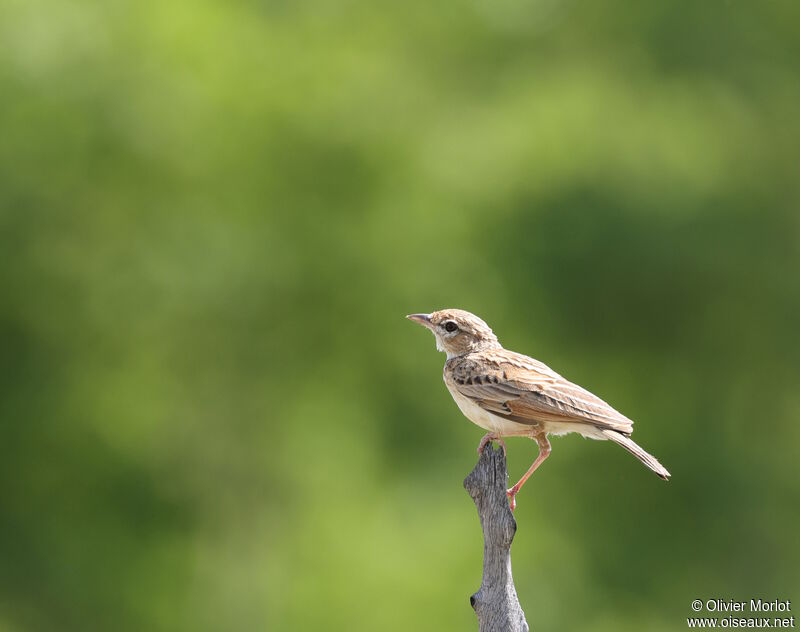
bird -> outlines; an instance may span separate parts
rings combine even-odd
[[[574,432],[591,439],[612,441],[632,454],[663,480],[669,480],[670,474],[661,463],[632,440],[633,422],[597,396],[569,381],[543,363],[528,356],[503,348],[493,331],[481,318],[461,309],[443,309],[435,312],[408,314],[408,319],[429,329],[435,336],[437,349],[447,355],[443,373],[444,381],[455,402],[465,417],[487,431],[478,445],[479,455],[490,441],[497,441],[506,453],[504,437],[522,436],[536,440],[539,454],[521,479],[506,491],[512,512],[516,507],[516,497],[523,485],[552,452],[548,435],[562,435]]]

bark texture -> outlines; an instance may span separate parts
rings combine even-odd
[[[529,632],[529,627],[518,599],[512,577],[510,548],[516,531],[516,524],[506,496],[506,489],[508,476],[506,458],[501,448],[496,449],[490,442],[485,448],[473,470],[464,481],[464,486],[476,505],[484,537],[483,577],[480,589],[470,597],[470,602],[477,615],[480,632]]]

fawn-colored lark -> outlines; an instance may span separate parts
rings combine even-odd
[[[444,381],[458,407],[469,420],[488,431],[479,443],[478,452],[482,452],[488,442],[497,440],[506,452],[502,437],[525,436],[537,441],[539,454],[529,469],[516,484],[507,491],[512,511],[516,505],[515,497],[526,481],[550,454],[551,448],[547,435],[559,435],[575,432],[592,439],[610,440],[626,449],[662,479],[667,480],[670,474],[659,462],[631,439],[633,422],[599,398],[582,388],[568,381],[544,364],[527,356],[504,349],[488,325],[474,314],[458,309],[446,309],[427,314],[410,314],[407,318],[431,330],[435,336],[437,349],[448,354],[444,369]]]

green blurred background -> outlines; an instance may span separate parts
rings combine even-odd
[[[672,470],[674,480],[665,485],[619,448],[572,437],[554,439],[554,455],[520,494],[513,569],[520,599],[534,630],[683,630],[692,598],[800,598],[800,212],[800,3],[724,1],[457,0],[453,2],[107,1],[4,0],[0,10],[0,631],[477,630],[467,597],[480,585],[482,541],[474,506],[460,484],[474,464],[480,431],[461,417],[441,381],[442,363],[430,334],[403,319],[406,313],[456,306],[474,311],[490,323],[506,346],[533,355],[606,399],[637,422],[634,438]],[[511,477],[523,473],[537,453],[533,441],[509,440]]]

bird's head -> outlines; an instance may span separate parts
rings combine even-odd
[[[437,349],[447,354],[448,358],[459,356],[468,353],[501,347],[495,335],[487,324],[480,318],[466,311],[458,309],[444,309],[428,314],[409,314],[407,318],[431,330],[435,336]]]

